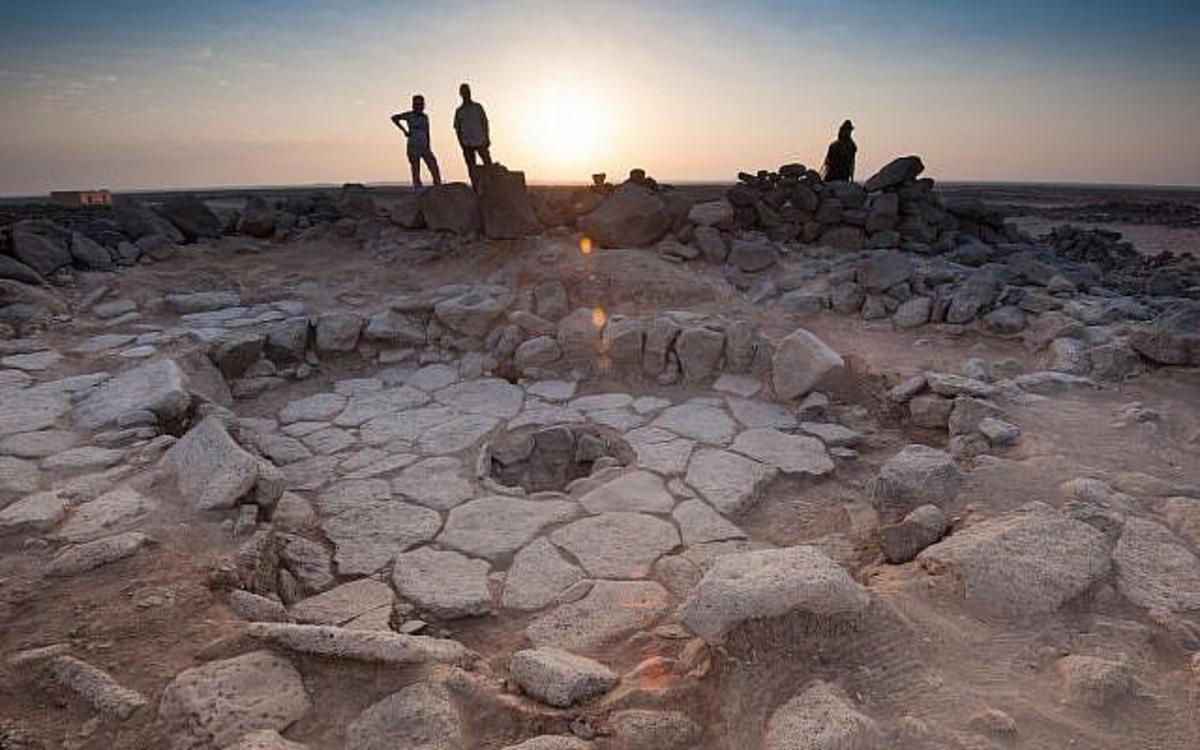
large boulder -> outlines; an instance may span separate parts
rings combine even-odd
[[[85,429],[96,430],[113,424],[124,414],[135,411],[150,411],[156,415],[160,424],[169,425],[178,423],[187,413],[192,401],[188,378],[176,362],[169,359],[161,359],[144,364],[122,373],[107,381],[76,405],[74,412],[76,422]]]
[[[467,747],[462,720],[448,691],[444,686],[427,682],[417,682],[373,704],[347,725],[345,747],[357,750],[459,750]]]
[[[671,219],[665,202],[651,190],[633,183],[626,183],[621,186],[595,210],[579,218],[578,225],[582,231],[603,247],[642,247],[652,245],[661,240],[671,226]]]
[[[1200,560],[1165,526],[1146,519],[1131,517],[1126,521],[1113,556],[1116,568],[1118,589],[1128,600],[1141,607],[1176,612],[1194,613],[1200,610]]]
[[[164,464],[173,470],[180,494],[187,504],[205,510],[231,508],[253,488],[259,476],[259,464],[257,459],[239,446],[229,435],[220,420],[215,417],[208,417],[203,420],[172,446],[163,457]]]
[[[677,616],[684,625],[711,644],[720,644],[730,632],[748,621],[777,618],[797,613],[828,621],[856,617],[868,607],[871,597],[847,572],[815,547],[797,546],[779,549],[757,550],[726,555],[718,558],[678,610]]]
[[[954,499],[962,483],[962,476],[953,458],[943,451],[919,444],[910,444],[886,462],[872,485],[872,504],[884,519],[901,517],[921,505],[930,504],[940,507]]]
[[[274,207],[262,197],[252,196],[247,202],[242,212],[239,225],[239,231],[243,234],[258,238],[270,238],[274,236],[276,227],[277,213]]]
[[[914,275],[914,268],[910,259],[902,253],[892,250],[878,250],[858,262],[856,279],[858,284],[871,292],[883,292],[892,287],[908,281]]]
[[[886,745],[882,734],[873,720],[856,710],[843,695],[824,682],[816,681],[803,692],[777,708],[768,723],[764,746],[764,750],[875,750]]]
[[[45,277],[72,264],[72,258],[69,248],[69,233],[51,222],[42,220],[24,220],[13,225],[11,230],[12,254],[19,261]]]
[[[1143,356],[1159,364],[1172,365],[1200,364],[1200,301],[1191,301],[1174,307],[1164,312],[1151,322],[1136,329],[1129,337],[1129,343]]]
[[[502,316],[506,308],[504,302],[482,292],[473,291],[462,295],[441,301],[435,307],[435,315],[440,322],[455,332],[480,338],[486,335],[492,324]]]
[[[311,705],[300,674],[288,661],[267,651],[258,651],[220,661],[215,661],[180,672],[163,692],[159,707],[159,718],[173,730],[173,747],[179,750],[215,750],[226,747],[250,732],[262,729],[283,730],[306,714]]]
[[[715,201],[694,204],[689,210],[687,216],[688,221],[699,226],[731,229],[733,224],[734,214],[733,206],[726,200],[720,199]]]
[[[45,284],[45,280],[41,274],[26,264],[12,257],[0,254],[0,278],[8,279],[25,284],[40,286]]]
[[[114,216],[121,231],[134,241],[151,236],[161,236],[173,243],[184,242],[184,234],[171,223],[137,199],[119,196],[114,201]]]
[[[509,170],[498,163],[477,168],[476,172],[479,190],[479,202],[482,213],[483,228],[486,236],[492,239],[516,239],[540,233],[540,226],[529,199],[523,172]]]
[[[803,396],[827,380],[841,373],[844,368],[844,362],[838,353],[806,329],[798,328],[779,343],[772,361],[772,383],[776,396],[782,400],[789,400]]]
[[[767,269],[776,262],[778,254],[774,244],[764,238],[759,240],[734,240],[728,258],[729,263],[743,272],[752,273]]]
[[[969,602],[993,613],[1012,616],[1052,612],[1108,575],[1111,565],[1109,544],[1104,534],[1091,526],[1056,511],[1044,503],[1032,502],[1015,512],[981,522],[960,530],[920,553],[917,558],[925,569],[935,575],[948,575],[954,588]]]
[[[915,179],[923,172],[924,166],[920,158],[916,156],[906,156],[895,159],[886,165],[864,183],[864,188],[869,192],[874,192],[896,187]]]
[[[71,233],[70,242],[70,253],[76,264],[84,268],[96,270],[113,270],[115,263],[112,254],[105,248],[81,232],[76,231]]]
[[[215,239],[221,236],[224,222],[203,201],[194,196],[187,195],[170,199],[159,206],[158,212],[182,233],[186,242],[193,242],[199,239]]]
[[[479,201],[474,191],[468,184],[455,182],[424,188],[419,194],[418,202],[426,225],[429,229],[452,232],[456,234],[469,234],[479,231],[481,223]]]

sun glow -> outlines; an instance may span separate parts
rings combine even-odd
[[[587,91],[563,85],[554,85],[543,88],[535,105],[529,109],[531,119],[525,130],[529,135],[534,152],[555,166],[585,167],[596,164],[601,158],[605,143],[611,133],[611,121],[599,95],[594,91]]]

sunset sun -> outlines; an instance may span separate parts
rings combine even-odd
[[[531,120],[526,128],[536,152],[554,165],[569,166],[594,164],[611,128],[609,113],[598,95],[562,86],[552,86],[542,90],[530,112]]]

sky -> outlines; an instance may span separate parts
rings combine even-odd
[[[0,195],[26,195],[73,188],[137,189],[408,181],[403,137],[388,120],[418,92],[427,96],[435,150],[446,179],[464,179],[465,169],[451,126],[459,82],[468,81],[490,117],[494,157],[535,183],[585,181],[598,170],[617,178],[638,166],[662,181],[732,180],[736,174],[796,161],[817,167],[843,118],[855,121],[861,179],[895,156],[916,153],[936,179],[1200,185],[1200,1],[1012,0],[898,0],[684,1],[527,0],[487,1],[157,0],[0,0]]]

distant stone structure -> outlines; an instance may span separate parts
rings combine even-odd
[[[53,191],[50,194],[51,201],[56,204],[69,207],[92,206],[110,206],[112,202],[111,192],[107,189],[91,190]]]

